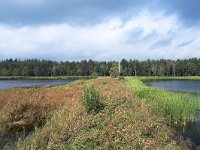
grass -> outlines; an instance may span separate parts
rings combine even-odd
[[[0,108],[1,116],[5,116],[6,123],[11,125],[16,122],[15,118],[20,118],[21,121],[33,123],[32,119],[35,114],[35,105],[40,108],[39,114],[46,116],[44,122],[41,126],[37,127],[27,136],[12,143],[7,143],[4,149],[30,150],[61,149],[77,150],[88,149],[86,150],[95,149],[164,149],[180,149],[187,148],[184,142],[180,145],[173,139],[174,133],[173,129],[166,125],[166,122],[164,118],[153,112],[153,110],[147,101],[134,96],[132,92],[127,87],[122,80],[105,77],[86,81],[87,80],[80,81],[64,86],[34,89],[22,89],[0,90],[0,99],[1,103]],[[88,114],[84,108],[81,99],[84,93],[83,91],[84,87],[89,84],[93,84],[99,92],[101,99],[101,101],[104,105],[104,109],[95,114]],[[22,109],[27,102],[28,100],[28,109]],[[14,115],[12,120],[9,119],[10,113]],[[21,116],[17,114],[19,114],[24,114]]]
[[[155,107],[157,111],[165,117],[167,118],[170,123],[174,123],[176,124],[180,122],[184,125],[189,121],[194,121],[196,118],[196,114],[199,112],[200,108],[200,96],[196,94],[184,93],[175,92],[163,89],[153,87],[149,87],[144,84],[143,81],[154,80],[162,80],[181,79],[188,80],[192,79],[199,80],[200,78],[198,77],[146,77],[134,78],[132,77],[127,77],[126,79],[129,86],[134,92],[137,97],[151,101],[155,102],[153,107]]]
[[[144,76],[142,77],[138,77],[140,80],[145,81],[161,80],[200,80],[200,76]]]

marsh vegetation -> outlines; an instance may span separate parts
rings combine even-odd
[[[80,80],[68,85],[48,88],[30,89],[16,89],[0,90],[0,97],[1,105],[0,109],[1,117],[1,133],[12,133],[17,136],[20,133],[29,132],[24,136],[18,137],[14,140],[4,142],[2,148],[7,149],[30,149],[34,150],[39,149],[181,149],[189,148],[185,141],[180,141],[178,142],[173,138],[176,132],[169,126],[167,125],[166,118],[157,113],[149,102],[134,95],[134,93],[138,90],[133,88],[129,89],[125,83],[125,81],[107,77],[89,80]],[[94,109],[94,113],[88,113],[86,108],[91,105],[102,109]],[[91,103],[90,99],[95,99],[95,103]],[[88,84],[93,86],[86,88]],[[104,107],[99,107],[101,103]],[[91,107],[88,108],[93,111]],[[87,103],[83,103],[85,100]],[[6,134],[0,134],[3,136]]]
[[[200,96],[199,94],[191,93],[186,93],[188,92],[183,93],[174,91],[170,91],[166,89],[161,89],[159,88],[146,86],[143,82],[148,81],[153,81],[151,80],[157,81],[164,80],[177,79],[185,81],[183,80],[191,80],[191,79],[200,81],[198,77],[179,77],[175,78],[161,77],[142,77],[140,78],[127,78],[127,82],[129,85],[129,87],[133,89],[136,96],[140,98],[145,99],[151,103],[152,103],[152,108],[155,108],[156,113],[157,113],[165,117],[168,123],[172,126],[176,128],[181,132],[187,137],[187,136],[192,139],[195,145],[199,145],[200,144],[198,139],[200,138],[199,127],[195,123],[199,121],[197,116],[199,112],[200,108]],[[195,127],[196,132],[195,134],[194,129]],[[193,128],[193,130],[190,129]]]

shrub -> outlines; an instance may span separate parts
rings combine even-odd
[[[110,68],[109,72],[110,76],[116,78],[119,74],[119,72],[117,66],[114,66]]]
[[[125,78],[123,76],[119,76],[118,80],[119,79],[120,80],[124,80]]]
[[[98,77],[98,74],[95,72],[94,71],[91,75],[91,77]]]
[[[92,84],[93,85],[89,85],[84,88],[84,93],[81,99],[82,103],[85,108],[85,109],[88,114],[96,114],[100,112],[103,108],[103,104],[101,102],[101,97],[97,88]]]

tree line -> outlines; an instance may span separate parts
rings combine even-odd
[[[91,60],[73,61],[64,61],[66,62],[60,61],[60,62],[48,60],[29,59],[27,60],[12,59],[8,59],[0,61],[0,76],[98,76],[103,76],[118,75],[118,61],[95,61]],[[121,66],[121,75],[124,76],[200,76],[200,58],[193,58],[189,59],[183,59],[171,60],[167,59],[151,60],[146,60],[142,61],[129,59],[131,60],[122,59],[120,62]]]

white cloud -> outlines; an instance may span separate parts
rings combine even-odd
[[[176,16],[166,16],[162,13],[152,14],[148,11],[144,11],[137,16],[132,18],[125,22],[116,17],[109,21],[93,26],[74,26],[67,24],[61,24],[37,26],[11,27],[0,25],[0,59],[11,58],[39,58],[59,60],[79,60],[84,59],[107,60],[111,60],[124,58],[141,59],[154,58],[152,59],[161,58],[170,58],[172,59],[194,57],[200,57],[199,47],[200,39],[198,36],[200,32],[198,28],[192,27],[190,28],[184,27]],[[182,46],[177,46],[187,42],[189,43]],[[155,44],[159,44],[156,47]]]

